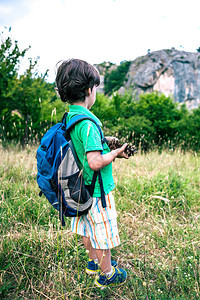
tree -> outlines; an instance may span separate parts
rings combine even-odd
[[[61,116],[64,112],[64,105],[58,100],[54,89],[54,85],[46,82],[45,79],[47,72],[43,75],[39,75],[34,70],[37,64],[37,60],[33,61],[29,58],[29,66],[23,75],[18,76],[18,71],[20,59],[23,58],[27,50],[20,51],[16,41],[13,43],[9,37],[2,40],[0,51],[1,62],[0,63],[0,114],[0,138],[4,144],[8,141],[18,141],[23,147],[30,141],[37,141],[48,127],[55,121],[55,111],[61,120]]]
[[[107,72],[105,75],[104,82],[104,86],[105,94],[111,95],[114,91],[117,91],[122,85],[123,87],[125,80],[126,82],[126,77],[131,61],[127,61],[123,62],[115,69],[110,72]]]
[[[10,37],[5,38],[4,36],[4,32],[1,33],[0,57],[0,117],[2,120],[2,117],[7,118],[10,114],[11,113],[12,101],[13,100],[11,96],[10,89],[15,83],[18,73],[19,62],[22,57],[24,57],[25,53],[26,53],[27,49],[20,51],[18,46],[18,42],[17,41],[13,42]]]
[[[26,53],[27,49],[20,51],[18,46],[18,42],[16,41],[13,42],[10,37],[5,37],[6,32],[4,30],[1,34],[0,57],[0,131],[1,139],[7,138],[10,127],[12,120],[14,124],[20,119],[19,115],[12,113],[13,109],[14,99],[12,94],[13,88],[15,85],[18,73],[19,64],[20,60]]]

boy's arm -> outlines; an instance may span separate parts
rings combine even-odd
[[[110,164],[116,157],[120,158],[124,158],[128,159],[129,157],[124,153],[125,147],[126,149],[127,144],[125,144],[120,148],[116,149],[106,154],[101,155],[101,151],[91,151],[87,152],[87,158],[89,166],[92,170],[97,171]]]

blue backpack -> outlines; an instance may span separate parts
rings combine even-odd
[[[95,123],[101,135],[102,147],[105,141],[106,141],[104,137],[101,129],[94,119],[84,115],[76,115],[66,124],[67,113],[65,113],[63,117],[62,122],[55,125],[47,131],[41,140],[41,144],[37,150],[37,182],[40,189],[40,197],[43,193],[53,207],[59,211],[59,215],[62,225],[65,226],[64,216],[69,217],[76,217],[87,213],[91,207],[94,199],[92,197],[97,177],[100,185],[102,206],[106,208],[105,194],[104,192],[102,179],[100,171],[94,171],[94,173],[91,185],[85,185],[83,178],[83,170],[80,170],[78,164],[78,159],[73,144],[70,137],[70,130],[79,122],[85,120],[90,120]]]

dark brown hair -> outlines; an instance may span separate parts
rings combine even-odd
[[[62,61],[61,65],[58,67],[57,71],[56,80],[56,84],[60,97],[63,102],[67,102],[71,104],[80,101],[84,102],[89,88],[92,90],[95,85],[98,86],[100,83],[100,76],[98,70],[93,66],[82,60],[76,59],[71,59],[66,61]]]

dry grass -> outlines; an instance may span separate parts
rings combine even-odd
[[[87,255],[80,240],[69,231],[69,219],[67,219],[67,229],[60,229],[57,212],[52,209],[45,199],[38,196],[38,190],[35,178],[36,170],[35,149],[30,148],[23,151],[10,150],[6,151],[1,149],[0,182],[0,228],[1,232],[0,243],[0,299],[7,299],[198,299],[200,294],[199,288],[200,284],[199,260],[200,252],[199,232],[200,210],[200,200],[199,191],[200,183],[199,172],[200,166],[199,157],[195,156],[190,153],[183,154],[177,151],[173,153],[167,152],[160,154],[153,152],[146,155],[138,154],[129,160],[118,160],[112,165],[116,184],[115,193],[116,204],[118,212],[118,223],[121,240],[121,245],[112,251],[113,258],[117,260],[120,267],[127,269],[128,277],[126,284],[118,288],[111,288],[101,291],[94,287],[93,279],[88,277],[84,271],[87,261]]]

